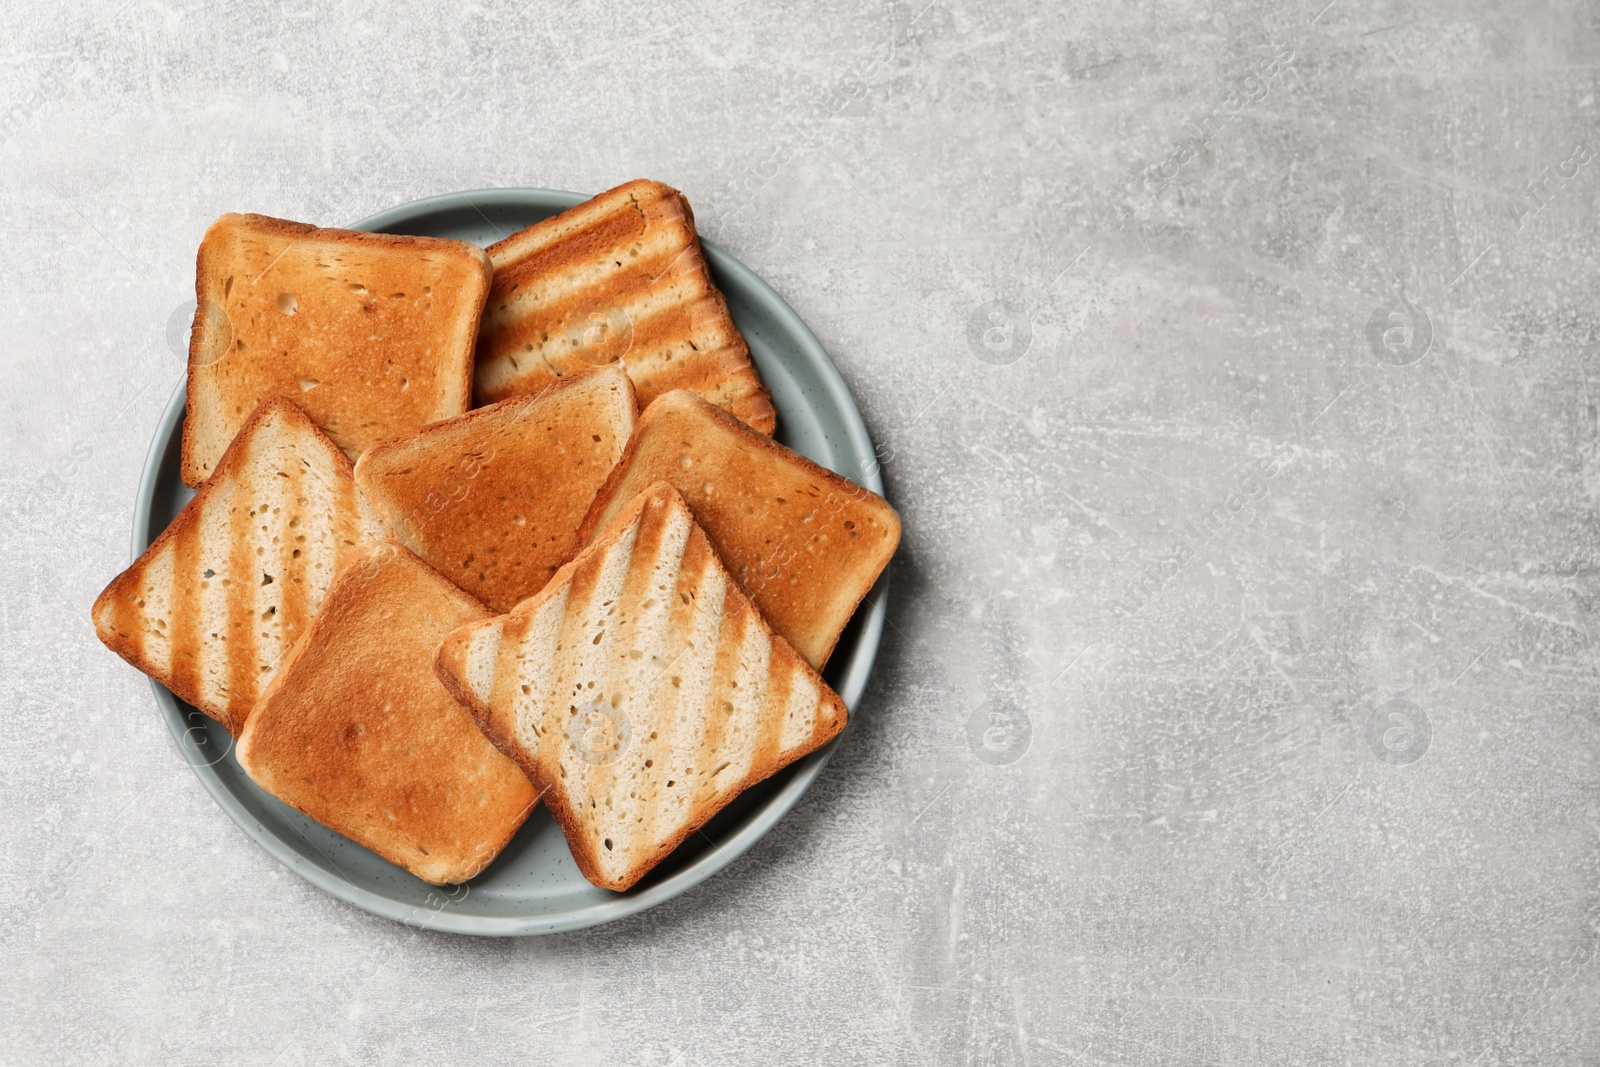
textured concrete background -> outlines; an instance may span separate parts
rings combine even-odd
[[[867,12],[848,2],[417,5],[289,3],[223,12],[191,2],[78,6],[25,0],[7,5],[0,69],[0,700],[0,1061],[8,1063],[465,1063],[1592,1064],[1598,1060],[1600,574],[1596,207],[1600,194],[1600,18],[1593,4],[1479,0],[1022,4],[919,0]],[[335,225],[428,193],[519,183],[593,191],[646,174],[686,190],[707,232],[772,282],[818,333],[857,395],[907,527],[879,671],[838,754],[799,809],[726,874],[645,916],[575,935],[495,942],[416,932],[337,903],[286,872],[229,823],[176,754],[144,680],[93,640],[87,606],[125,561],[134,487],[159,411],[182,374],[168,319],[191,295],[194,246],[214,215],[244,209]]]

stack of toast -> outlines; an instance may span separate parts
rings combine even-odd
[[[848,710],[819,674],[850,617],[896,551],[900,521],[885,500],[772,441],[776,413],[703,257],[687,200],[660,182],[633,181],[482,250],[464,242],[325,229],[253,215],[223,215],[204,236],[197,259],[197,307],[190,353],[181,476],[198,492],[165,532],[94,603],[94,624],[104,644],[229,730],[239,764],[265,791],[434,885],[467,881],[494,860],[541,799],[561,826],[578,867],[595,886],[625,891],[741,791],[837,737]]]

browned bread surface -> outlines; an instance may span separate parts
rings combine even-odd
[[[215,472],[155,542],[102,592],[92,608],[97,635],[108,647],[237,735],[286,652],[310,622],[343,560],[363,537],[349,459],[291,401],[270,397],[257,408],[216,465]]]
[[[508,399],[373,447],[355,465],[356,484],[395,538],[455,583],[499,613],[542,588],[574,550],[577,529],[596,493],[623,451],[638,416],[633,387],[621,366],[611,365],[562,379],[539,394]]]
[[[673,392],[647,407],[623,456],[597,496],[580,530],[580,543],[587,543],[641,492],[657,481],[669,482],[683,495],[729,571],[740,581],[771,626],[820,670],[847,623],[894,553],[901,533],[898,515],[884,499],[759,434],[687,392]]]
[[[246,726],[237,748],[238,762],[258,785],[293,807],[434,884],[461,883],[481,871],[508,842],[539,796],[522,772],[481,734],[466,711],[442,687],[432,667],[437,644],[453,629],[490,618],[485,609],[399,545],[382,540],[363,547],[337,577],[311,627],[295,645]]]
[[[328,229],[256,215],[226,214],[207,230],[197,258],[195,325],[191,337],[182,473],[186,485],[199,486],[246,418],[264,397],[291,397],[353,459],[375,442],[469,409],[475,335],[492,272],[485,252],[466,242]]]
[[[776,423],[768,392],[750,360],[748,346],[733,323],[723,297],[710,278],[688,203],[677,191],[658,182],[637,179],[506,238],[487,250],[496,270],[479,339],[476,390],[479,404],[542,388],[551,381],[586,367],[621,359],[645,404],[672,389],[687,388],[770,435]]]
[[[662,483],[641,495],[543,590],[503,617],[457,629],[438,648],[438,675],[500,748],[522,764],[561,826],[578,867],[597,886],[624,891],[743,790],[831,740],[844,728],[848,714],[842,701],[795,651],[771,630],[726,572],[677,491]]]

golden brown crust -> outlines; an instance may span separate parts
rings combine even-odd
[[[313,587],[311,545],[302,550],[284,541],[288,531],[253,552],[251,547],[267,540],[231,493],[250,464],[266,465],[266,458],[250,455],[258,434],[270,419],[284,419],[305,443],[301,461],[323,463],[332,477],[336,527],[330,531],[336,559],[359,538],[352,465],[343,452],[290,400],[270,396],[257,407],[225,452],[207,482],[141,556],[106,587],[91,608],[98,638],[111,650],[238,736],[250,713],[269,666],[259,661],[268,658],[256,643],[255,614],[270,615],[272,626],[291,644],[308,625],[322,594]],[[231,577],[240,584],[224,592],[227,638],[221,648],[209,646],[208,653],[229,659],[227,691],[208,694],[202,680],[201,597],[212,579],[225,586]],[[281,483],[275,477],[254,488],[259,506],[274,505],[280,522],[289,521],[282,509],[294,510],[301,487],[292,477]],[[256,573],[267,566],[281,594],[266,606],[259,605]],[[217,522],[232,547],[203,545],[202,522]],[[153,620],[145,610],[145,602],[163,598],[167,606]],[[170,559],[171,581],[145,588],[158,580],[157,569]],[[219,559],[215,576],[200,563],[202,551]],[[227,514],[219,521],[213,503],[225,492]]]
[[[637,418],[637,400],[629,377],[621,368],[608,365],[560,380],[536,395],[512,398],[374,446],[356,464],[356,483],[396,538],[468,592],[501,613],[543,587],[573,551],[578,524],[625,446]]]
[[[259,785],[293,807],[434,884],[460,883],[479,873],[509,841],[539,797],[517,766],[498,752],[436,678],[431,665],[440,640],[454,628],[490,617],[485,608],[399,545],[385,540],[362,548],[341,572],[311,627],[290,652],[238,740],[238,762]]]
[[[562,828],[577,866],[592,884],[625,891],[742,791],[835,738],[848,721],[844,704],[798,654],[769,630],[754,607],[727,575],[677,492],[663,482],[638,497],[543,590],[503,617],[458,628],[440,643],[434,668],[450,693],[468,708],[484,733],[523,768]],[[571,678],[599,678],[598,696],[631,710],[633,745],[600,765],[573,760],[574,742],[557,693]],[[618,649],[630,648],[665,620],[637,623],[646,630],[630,630],[628,620],[649,612],[662,580],[677,581],[676,590],[665,595],[672,618],[666,629],[677,636],[659,648],[640,647],[620,658],[602,649],[593,654],[583,618],[593,611],[613,549],[627,552],[626,577],[620,588],[606,587],[603,616],[620,632]],[[627,867],[608,873],[599,853],[604,832],[575,808],[574,791],[595,799],[597,788],[639,803],[638,853],[623,852]],[[571,641],[574,674],[532,680],[518,671],[526,640],[547,609],[562,613],[560,641]],[[668,800],[657,787],[683,767],[683,819],[651,832]],[[526,699],[533,681],[538,744],[531,749],[513,714],[518,692]],[[645,684],[620,682],[614,672],[642,657],[660,656],[667,662]],[[474,677],[473,641],[487,629],[495,635],[493,678]],[[708,652],[695,653],[695,619],[717,619]],[[748,757],[742,771],[724,781],[710,759]],[[810,732],[788,737],[797,687],[806,695],[798,708]],[[683,716],[699,731],[685,750],[673,734]],[[696,603],[723,590],[718,616],[702,616],[712,602]],[[740,676],[756,681],[755,689],[739,690]],[[743,662],[754,649],[759,667]],[[707,654],[714,659],[696,664],[693,656]],[[601,645],[604,623],[591,644]],[[734,703],[756,701],[740,711]]]
[[[209,228],[197,254],[195,322],[191,335],[182,474],[186,485],[199,486],[247,413],[266,395],[291,397],[354,459],[374,442],[437,419],[458,414],[469,408],[475,331],[488,290],[491,269],[485,253],[463,241],[322,228],[258,215],[227,214]]]
[[[639,180],[625,184],[507,238],[487,250],[496,269],[479,340],[476,394],[481,404],[534,389],[585,366],[620,360],[633,378],[643,404],[672,389],[688,388],[768,434],[773,431],[776,414],[722,295],[711,280],[688,203],[677,191],[659,182]]]
[[[682,494],[730,573],[740,582],[770,624],[818,670],[825,664],[846,624],[893,555],[900,539],[900,521],[894,509],[881,497],[760,434],[692,394],[680,391],[665,395],[645,409],[623,455],[598,493],[579,530],[579,543],[585,545],[639,493],[658,480],[668,482]]]

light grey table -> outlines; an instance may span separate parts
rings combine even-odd
[[[851,4],[439,4],[425,11],[299,2],[214,14],[204,5],[19,3],[8,5],[0,64],[0,511],[0,1063],[465,1063],[1593,1064],[1596,1058],[1600,715],[1594,630],[1600,622],[1597,239],[1600,22],[1594,5],[1467,0],[1022,5],[920,0],[870,12]],[[497,943],[415,932],[338,904],[284,871],[226,820],[176,755],[144,680],[93,640],[87,606],[125,561],[134,484],[157,415],[182,373],[168,320],[191,295],[194,245],[214,215],[244,209],[335,225],[424,194],[503,184],[598,190],[639,175],[685,189],[706,232],[768,279],[815,329],[857,394],[906,529],[879,671],[837,756],[804,802],[760,846],[707,885],[645,916],[575,935]]]

